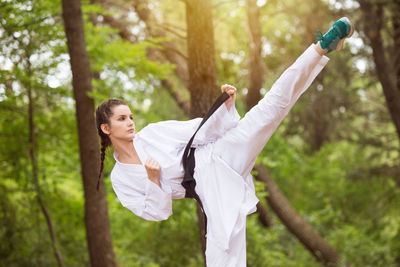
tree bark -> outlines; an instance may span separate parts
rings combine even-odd
[[[247,87],[248,91],[246,97],[246,108],[248,112],[261,98],[260,88],[262,88],[264,69],[261,53],[261,26],[260,21],[259,8],[257,5],[257,0],[246,0],[246,6],[248,27],[249,45],[248,71],[247,80]],[[264,226],[269,227],[273,224],[268,212],[267,207],[260,202],[257,205],[257,211],[259,214],[259,220]]]
[[[334,102],[334,100],[330,99],[326,94],[321,93],[311,98],[310,109],[305,115],[306,116],[305,120],[307,120],[312,124],[308,126],[310,134],[309,143],[312,151],[319,151],[324,144],[329,140],[330,127],[329,126],[331,120],[331,116],[326,116],[326,114],[332,114],[332,110]],[[315,82],[323,80],[322,74],[314,80]]]
[[[191,117],[203,117],[217,96],[218,89],[216,83],[216,66],[215,59],[214,36],[212,16],[211,8],[211,4],[209,0],[197,1],[199,0],[186,0],[186,7],[187,35],[188,62],[189,76],[189,89],[191,96]]]
[[[29,142],[30,146],[29,148],[29,152],[32,168],[32,174],[38,203],[45,218],[49,233],[52,247],[55,258],[59,267],[63,266],[62,256],[60,252],[57,247],[57,242],[53,224],[50,214],[43,200],[40,188],[38,173],[38,166],[36,158],[36,140],[35,135],[34,112],[34,102],[32,94],[32,90],[30,80],[27,85],[28,105],[28,112],[29,134]],[[31,70],[31,65],[29,59],[27,61],[27,72],[29,79],[32,75]]]
[[[273,222],[270,216],[269,217],[269,212],[267,208],[262,202],[258,202],[257,205],[257,211],[259,215],[259,219],[260,223],[266,227],[270,227],[273,226]]]
[[[85,201],[85,221],[87,240],[89,251],[91,266],[116,266],[114,259],[114,254],[112,248],[107,205],[106,196],[106,192],[103,181],[101,181],[100,191],[96,191],[96,186],[100,160],[98,139],[95,125],[94,110],[94,101],[86,94],[92,90],[89,59],[86,49],[83,21],[80,0],[63,0],[62,3],[64,23],[71,66],[74,96],[76,103],[76,114],[78,130],[80,153],[81,167],[83,182]]]
[[[191,97],[191,117],[203,117],[215,99],[217,91],[216,78],[216,65],[215,60],[214,37],[211,4],[209,0],[200,1],[194,0],[187,0],[186,5],[187,37],[188,63],[189,77],[189,89]],[[197,210],[203,250],[205,252],[206,245],[204,221],[204,217],[198,205]]]
[[[393,49],[394,55],[394,68],[397,84],[397,90],[400,91],[400,49],[399,51],[400,43],[400,2],[398,1],[393,2],[394,6],[392,17],[394,34],[394,51]]]
[[[364,23],[364,31],[370,42],[370,45],[373,51],[373,57],[376,67],[377,76],[382,86],[388,108],[399,138],[400,140],[400,92],[392,78],[392,71],[390,68],[390,64],[387,60],[385,54],[385,49],[383,46],[383,41],[381,35],[381,31],[383,20],[383,8],[382,4],[374,5],[367,1],[359,0],[360,6],[363,13]]]
[[[261,97],[260,90],[262,88],[263,78],[263,73],[261,51],[261,28],[259,12],[259,8],[257,5],[257,0],[246,0],[248,26],[249,46],[248,71],[247,86],[248,92],[246,98],[246,104],[247,110],[249,110],[259,101]]]
[[[266,189],[269,194],[267,201],[276,214],[288,229],[292,233],[296,236],[303,245],[314,255],[316,259],[322,261],[329,266],[333,266],[339,263],[339,253],[331,246],[299,215],[279,189],[275,182],[270,177],[265,167],[259,165],[255,167],[258,173],[255,179],[262,181],[266,184]]]

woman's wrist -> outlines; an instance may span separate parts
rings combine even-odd
[[[161,187],[160,180],[159,178],[150,178],[149,176],[149,180],[154,183]]]

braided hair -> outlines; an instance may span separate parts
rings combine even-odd
[[[119,99],[110,99],[103,102],[99,105],[98,106],[96,110],[96,125],[98,133],[101,139],[101,161],[100,168],[97,185],[97,190],[99,190],[101,176],[103,172],[104,165],[105,153],[107,147],[112,145],[111,140],[108,135],[103,132],[101,128],[102,123],[103,124],[109,124],[110,122],[109,118],[113,115],[112,110],[113,106],[123,105],[127,105],[125,102]]]

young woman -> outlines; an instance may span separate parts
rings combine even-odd
[[[329,60],[324,54],[331,51],[341,49],[344,39],[350,37],[354,30],[348,18],[342,18],[334,23],[328,32],[323,36],[319,34],[317,44],[313,44],[283,73],[263,99],[240,119],[234,105],[236,90],[232,85],[222,85],[221,90],[228,93],[231,97],[210,117],[197,134],[192,146],[197,148],[195,152],[195,168],[196,192],[201,200],[208,219],[206,256],[207,266],[246,266],[246,216],[255,211],[258,200],[255,194],[254,186],[250,172],[258,155],[280,123],[300,96],[309,86]],[[136,134],[131,110],[122,100],[111,99],[99,105],[96,111],[97,128],[102,141],[101,158],[101,173],[106,147],[113,145],[116,164],[111,173],[111,180],[113,188],[122,205],[146,220],[158,221],[167,219],[172,213],[172,199],[184,198],[185,190],[181,184],[183,175],[182,158],[184,148],[199,124],[200,118],[187,121],[167,121],[150,124]]]

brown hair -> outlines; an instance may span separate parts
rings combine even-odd
[[[108,135],[103,132],[101,128],[101,124],[109,124],[110,120],[109,120],[112,115],[113,115],[112,110],[113,106],[123,105],[127,105],[125,102],[119,99],[109,99],[99,104],[96,110],[96,125],[98,133],[101,139],[101,162],[98,180],[97,186],[97,190],[99,189],[100,181],[104,166],[105,152],[107,147],[112,145],[111,141]]]

